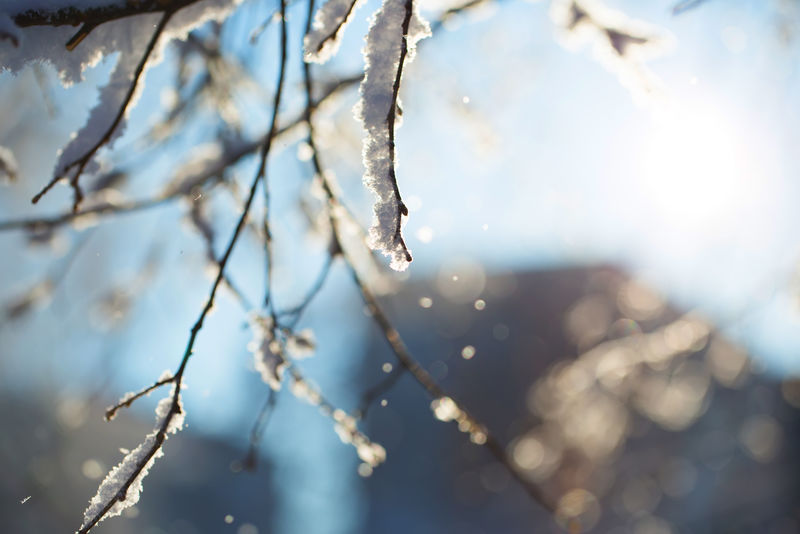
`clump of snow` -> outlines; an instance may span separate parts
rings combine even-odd
[[[486,429],[472,418],[466,411],[462,410],[452,398],[448,397],[442,397],[435,400],[431,403],[431,408],[436,418],[444,422],[453,421],[457,422],[459,431],[470,434],[470,439],[474,444],[482,445],[486,443],[488,436]]]
[[[314,334],[311,329],[305,329],[299,332],[291,334],[286,341],[286,350],[293,359],[304,359],[312,356],[316,348],[316,343]]]
[[[384,447],[379,444],[372,441],[364,434],[357,429],[357,423],[355,418],[342,410],[336,408],[332,415],[335,422],[334,429],[339,437],[344,443],[352,445],[356,450],[357,454],[360,459],[371,467],[376,467],[385,461],[386,457],[386,452]]]
[[[311,31],[304,37],[304,58],[306,62],[324,63],[337,53],[345,27],[352,19],[352,15],[365,0],[327,0],[316,13]]]
[[[356,116],[361,120],[366,133],[363,145],[363,159],[365,167],[364,183],[377,197],[373,207],[374,217],[369,239],[370,246],[392,258],[391,267],[397,270],[405,270],[411,258],[400,234],[401,217],[407,215],[407,210],[402,203],[396,190],[394,132],[399,103],[396,99],[395,84],[400,79],[401,57],[406,64],[413,59],[416,43],[421,39],[430,35],[430,25],[421,18],[412,0],[384,0],[382,7],[374,14],[364,47],[365,64],[365,76],[360,87],[361,98],[355,109]]]
[[[291,393],[297,398],[313,406],[319,406],[322,402],[322,398],[319,392],[309,381],[298,376],[294,376],[290,386]]]
[[[248,350],[253,353],[254,369],[261,374],[263,381],[276,391],[280,390],[282,380],[287,364],[282,354],[280,344],[273,336],[273,323],[271,317],[253,314],[249,320],[253,331],[253,339],[248,345]]]
[[[156,409],[156,426],[154,431],[147,435],[144,442],[127,454],[119,464],[111,470],[100,485],[96,494],[91,500],[85,512],[81,530],[98,520],[119,515],[126,509],[136,504],[139,500],[142,489],[142,482],[157,458],[163,456],[163,442],[169,434],[173,434],[182,429],[184,420],[184,411],[179,397],[176,404],[173,408],[174,387],[169,396],[160,401]],[[102,510],[111,505],[104,514]]]
[[[437,419],[445,422],[455,420],[462,414],[462,412],[455,402],[449,397],[443,397],[432,401],[431,407]]]

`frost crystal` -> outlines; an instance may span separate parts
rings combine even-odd
[[[370,246],[392,258],[391,267],[397,270],[404,270],[408,265],[410,257],[401,237],[401,216],[407,215],[407,211],[401,201],[396,183],[393,133],[398,103],[396,90],[399,86],[401,61],[408,62],[413,59],[416,43],[421,39],[430,35],[430,26],[419,15],[413,0],[384,0],[383,4],[373,17],[364,49],[365,63],[365,76],[360,87],[361,98],[354,111],[366,130],[362,153],[365,167],[364,183],[377,197],[373,207],[374,213],[373,225],[370,230]]]
[[[163,442],[169,434],[173,434],[182,429],[184,420],[184,414],[180,397],[174,410],[173,405],[174,387],[169,396],[159,402],[156,409],[156,426],[154,431],[147,436],[144,442],[127,454],[123,460],[111,470],[100,485],[96,494],[91,500],[85,512],[81,529],[87,528],[98,517],[98,521],[121,514],[127,508],[132,506],[138,502],[142,488],[142,482],[155,460],[163,455]]]
[[[353,14],[363,2],[363,0],[327,0],[316,13],[311,31],[304,38],[304,58],[306,62],[323,63],[335,55],[338,50],[344,29],[350,21]]]

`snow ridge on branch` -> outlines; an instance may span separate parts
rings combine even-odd
[[[431,35],[429,24],[419,14],[413,0],[384,0],[382,7],[374,14],[364,47],[365,64],[365,76],[360,87],[361,98],[355,109],[356,116],[360,119],[367,134],[364,140],[362,154],[365,167],[364,183],[377,197],[374,206],[374,220],[370,230],[369,243],[371,247],[391,257],[391,267],[396,270],[405,270],[412,258],[402,236],[402,222],[408,211],[402,200],[397,184],[395,168],[395,127],[399,125],[399,91],[404,63],[413,59],[416,43],[421,39]]]
[[[327,0],[315,14],[312,27],[305,37],[304,42],[304,58],[306,62],[324,63],[337,53],[345,27],[352,19],[352,15],[365,0]]]
[[[174,434],[183,428],[184,415],[179,394],[179,386],[175,386],[169,396],[161,400],[156,407],[156,427],[137,448],[127,454],[121,462],[111,470],[100,485],[96,494],[91,500],[84,514],[84,518],[79,533],[87,532],[96,524],[106,518],[119,515],[125,510],[138,502],[142,488],[142,482],[157,458],[163,456],[163,444],[169,434]]]

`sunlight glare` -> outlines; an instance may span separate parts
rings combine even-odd
[[[645,143],[643,154],[643,164],[646,193],[652,200],[655,209],[673,225],[709,229],[728,223],[748,202],[757,178],[752,167],[751,147],[743,141],[743,135],[724,117],[701,110],[672,113],[658,120]]]

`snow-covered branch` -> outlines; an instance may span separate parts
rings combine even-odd
[[[138,502],[142,488],[142,482],[157,458],[163,456],[163,445],[169,434],[173,434],[182,429],[184,420],[184,414],[180,397],[181,383],[178,378],[170,395],[159,402],[156,409],[156,426],[153,432],[146,437],[145,441],[132,451],[115,467],[111,470],[100,485],[96,494],[91,500],[84,514],[84,519],[77,534],[87,534],[96,524],[106,518],[119,515],[126,509]]]
[[[307,62],[323,63],[336,54],[339,47],[341,37],[346,26],[352,18],[353,14],[364,0],[327,0],[317,12],[312,26],[306,34],[304,41],[304,57]]]
[[[364,79],[360,88],[361,98],[356,109],[356,114],[362,122],[367,134],[363,143],[364,181],[377,197],[374,206],[374,219],[370,234],[370,245],[391,258],[391,266],[398,271],[406,269],[412,258],[402,236],[403,217],[408,216],[408,210],[401,198],[396,177],[395,130],[399,123],[399,91],[405,62],[413,59],[416,43],[421,39],[430,35],[430,28],[427,22],[420,17],[413,0],[385,0],[382,6],[374,15],[367,37],[364,52],[366,66]]]

